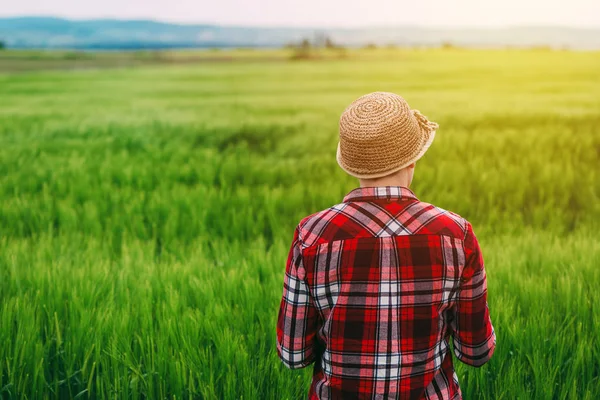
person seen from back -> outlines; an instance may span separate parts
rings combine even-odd
[[[410,188],[416,164],[433,142],[438,125],[430,121],[417,110],[412,110],[402,97],[388,92],[377,92],[360,97],[345,110],[340,118],[337,162],[344,171],[359,180],[360,186],[347,194],[341,203],[302,219],[295,230],[286,268],[277,325],[277,351],[283,363],[293,369],[314,365],[308,399],[462,399],[452,354],[463,363],[477,367],[487,362],[495,352],[496,338],[488,310],[486,273],[482,254],[471,224],[459,215],[419,200]]]

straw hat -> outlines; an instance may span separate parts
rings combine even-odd
[[[417,110],[411,110],[408,104],[401,96],[386,92],[376,92],[362,96],[354,101],[341,115],[339,127],[339,142],[337,150],[337,161],[341,168],[349,174],[357,178],[378,178],[394,173],[418,160],[422,157],[433,141],[438,125],[430,121]]]

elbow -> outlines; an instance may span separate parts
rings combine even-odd
[[[488,362],[492,357],[495,351],[496,343],[496,339],[494,333],[493,335],[481,344],[476,346],[467,346],[459,344],[455,341],[454,352],[455,356],[463,363],[473,367],[479,368]]]
[[[284,366],[289,369],[293,370],[305,368],[312,364],[314,360],[312,354],[308,354],[304,351],[292,351],[283,347],[279,345],[277,347],[277,351],[279,358]]]
[[[294,363],[289,361],[282,358],[281,357],[282,364],[287,368],[291,370],[303,369],[310,365],[312,363]]]
[[[312,361],[308,361],[294,362],[289,360],[282,357],[280,357],[280,359],[283,365],[287,368],[291,370],[293,370],[302,369],[307,367],[312,364]]]
[[[480,355],[472,357],[459,354],[456,351],[455,354],[460,361],[467,365],[474,367],[479,368],[486,364],[491,358],[494,352],[495,348],[496,347],[492,347]]]
[[[488,362],[492,357],[494,353],[495,349],[495,341],[494,341],[483,355],[478,358],[474,360],[472,366],[478,368],[482,366]]]

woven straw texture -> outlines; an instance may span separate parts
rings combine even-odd
[[[438,125],[430,121],[417,110],[411,110],[407,102],[400,96],[393,93],[383,92],[375,92],[363,96],[354,101],[341,115],[339,127],[339,142],[337,152],[337,161],[341,168],[352,176],[365,179],[382,177],[398,171],[421,158],[433,141]]]

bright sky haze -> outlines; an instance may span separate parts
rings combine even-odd
[[[215,1],[197,0],[105,0],[98,1],[84,0],[1,0],[0,16],[54,16],[77,19],[99,18],[148,19],[185,23],[203,23],[225,25],[297,27],[343,27],[412,25],[442,27],[491,27],[521,25],[554,25],[576,27],[600,27],[600,0],[376,0],[219,0]]]

